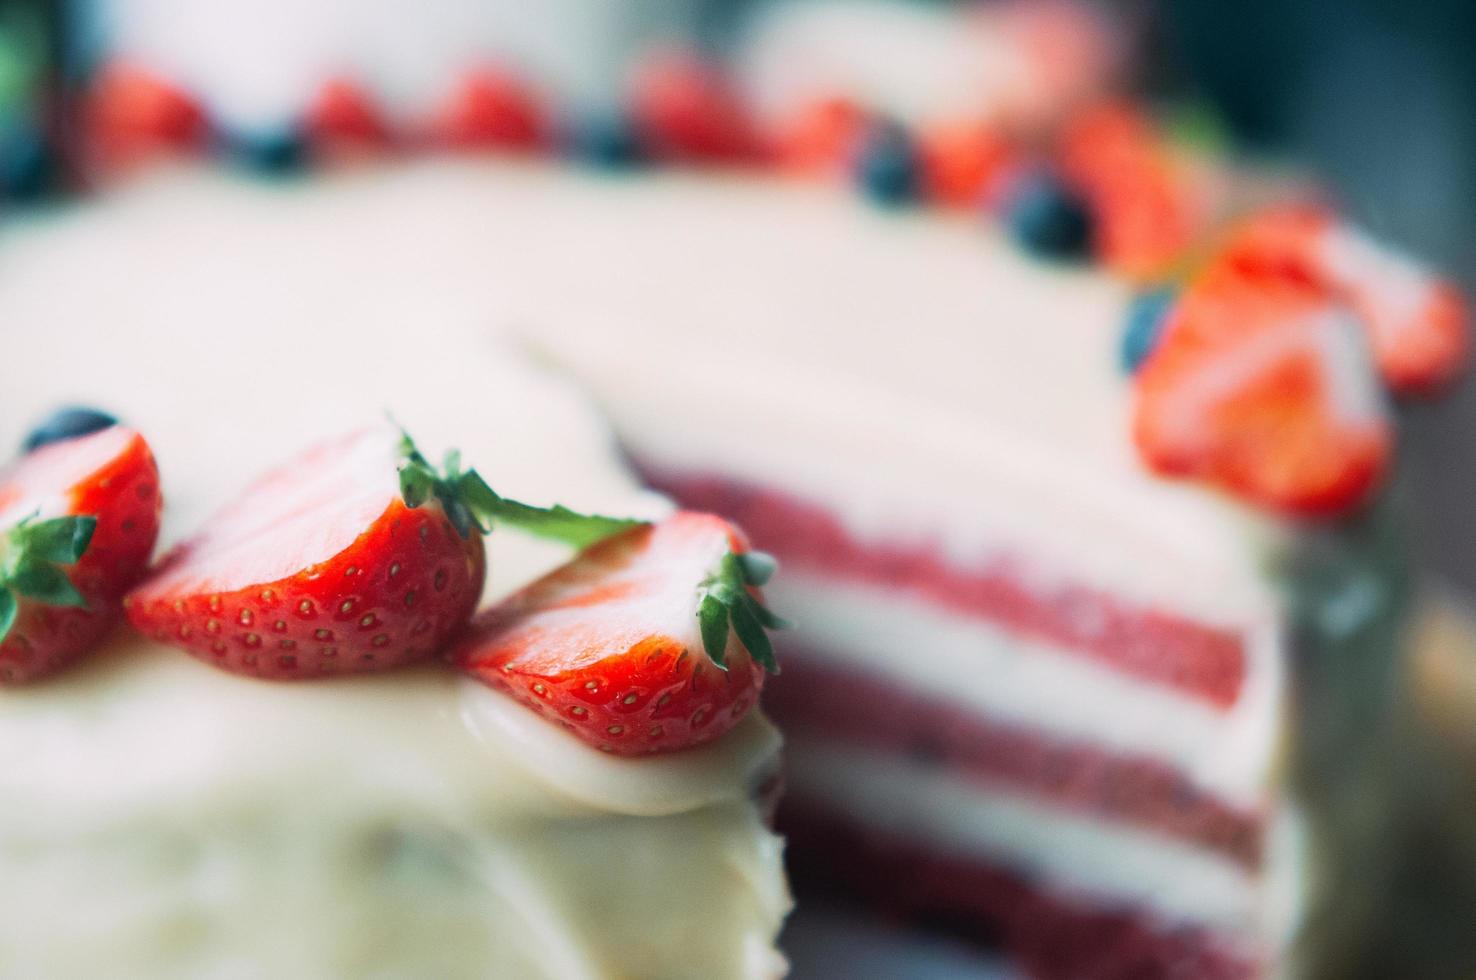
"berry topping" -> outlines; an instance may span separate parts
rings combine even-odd
[[[793,173],[820,176],[846,171],[854,160],[858,146],[866,130],[866,117],[856,103],[845,97],[831,97],[807,103],[780,127],[776,142],[776,151],[780,163]]]
[[[161,151],[196,148],[204,141],[207,131],[205,116],[199,106],[179,89],[142,69],[122,62],[107,66],[94,82],[85,107],[86,124],[93,144],[109,163],[127,163]]]
[[[632,118],[643,145],[652,159],[691,163],[751,163],[758,155],[759,144],[755,126],[738,94],[718,68],[691,53],[667,51],[647,60],[634,77],[631,99]]]
[[[432,123],[433,136],[441,145],[458,150],[494,149],[531,152],[544,146],[549,142],[550,125],[544,108],[531,88],[516,76],[488,68],[473,70],[462,79]]]
[[[1297,516],[1333,515],[1365,502],[1386,470],[1392,450],[1392,430],[1367,347],[1363,326],[1356,317],[1314,286],[1288,277],[1252,277],[1216,266],[1187,289],[1170,316],[1159,343],[1138,372],[1133,436],[1144,459],[1161,474],[1204,478],[1273,509]]]
[[[1062,171],[1088,204],[1094,216],[1094,251],[1107,266],[1130,278],[1143,279],[1160,275],[1183,255],[1208,222],[1209,212],[1191,166],[1176,157],[1147,117],[1135,107],[1117,104],[1095,106],[1074,116],[1061,135],[1058,154]]]
[[[586,517],[567,510],[530,507],[496,496],[475,471],[462,471],[456,454],[449,454],[444,472],[431,467],[405,435],[383,425],[317,447],[260,480],[166,558],[156,572],[129,596],[128,614],[135,626],[160,642],[180,647],[205,661],[244,675],[284,679],[385,669],[428,658],[469,618],[481,593],[486,571],[482,534],[493,519],[579,544],[630,527],[632,522]]]
[[[59,176],[59,162],[40,124],[23,113],[14,113],[7,119],[0,119],[0,193],[17,200],[31,200],[42,197],[56,189]]]
[[[1024,248],[1033,254],[1048,259],[1066,261],[1081,261],[1090,257],[1092,241],[1092,219],[1085,202],[1056,175],[1048,172],[1037,172],[1022,179],[1010,194],[1006,207],[1006,225],[1011,235]]]
[[[916,151],[905,129],[896,123],[883,122],[869,128],[859,148],[855,165],[858,183],[863,193],[868,199],[885,206],[899,206],[916,200],[920,189],[920,167]]]
[[[644,162],[644,155],[638,134],[633,124],[624,114],[613,110],[588,115],[577,122],[568,139],[570,152],[577,158],[604,169],[615,170],[635,166]]]
[[[285,124],[254,129],[241,129],[230,132],[224,137],[226,147],[236,161],[247,168],[263,175],[284,177],[298,173],[307,162],[307,147],[302,133],[294,125]]]
[[[756,702],[766,670],[776,670],[767,630],[782,625],[762,604],[756,587],[772,572],[772,560],[748,551],[742,535],[720,517],[681,511],[659,524],[632,529],[584,549],[575,559],[481,615],[452,655],[458,665],[605,751],[628,755],[677,750],[708,742],[733,727]]]
[[[0,471],[0,684],[18,683],[42,676],[70,663],[98,643],[117,620],[123,595],[143,574],[158,534],[161,503],[157,466],[144,438],[130,429],[116,426],[41,446]]]
[[[930,128],[921,134],[919,146],[925,198],[950,207],[972,208],[990,204],[1000,191],[1004,176],[1015,161],[1015,150],[999,130],[985,122],[963,122]]]
[[[1321,287],[1356,310],[1366,323],[1379,368],[1391,388],[1400,393],[1428,393],[1451,383],[1463,370],[1469,349],[1468,310],[1461,293],[1408,258],[1377,243],[1361,231],[1336,220],[1330,212],[1314,207],[1279,207],[1252,216],[1230,235],[1222,259],[1248,274],[1292,276]]]
[[[1164,326],[1177,298],[1177,289],[1169,286],[1137,294],[1130,303],[1120,349],[1120,362],[1124,372],[1135,373],[1156,346]]]
[[[85,406],[67,406],[58,409],[34,427],[27,435],[22,446],[23,451],[29,453],[45,445],[85,436],[117,425],[119,421],[115,417],[99,409]]]
[[[331,147],[377,147],[389,142],[389,131],[378,108],[368,93],[351,81],[344,79],[331,79],[320,89],[305,115],[304,130],[309,140],[316,145]]]

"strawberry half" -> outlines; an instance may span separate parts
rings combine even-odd
[[[0,684],[19,683],[42,676],[69,664],[101,640],[118,618],[124,593],[143,575],[157,538],[161,505],[157,466],[147,443],[136,431],[115,426],[93,434],[43,446],[0,471]]]
[[[1367,325],[1379,369],[1392,390],[1404,394],[1430,393],[1448,385],[1462,372],[1469,352],[1468,307],[1459,291],[1407,257],[1379,244],[1361,230],[1340,221],[1325,209],[1305,206],[1271,208],[1247,219],[1231,234],[1221,258],[1247,274],[1293,276],[1325,289],[1358,312]]]
[[[1383,477],[1392,452],[1392,429],[1359,320],[1317,288],[1294,279],[1250,277],[1221,266],[1211,270],[1184,293],[1138,376],[1133,436],[1144,459],[1161,474],[1207,478],[1251,500],[1294,515],[1313,516],[1343,512],[1363,502]]]
[[[1176,158],[1143,112],[1126,104],[1111,103],[1094,106],[1075,115],[1062,130],[1058,149],[1060,169],[1088,202],[1094,219],[1094,251],[1105,264],[1120,274],[1136,280],[1148,280],[1161,275],[1177,262],[1207,228],[1209,216],[1207,196],[1187,162]]]
[[[360,151],[383,147],[390,142],[389,129],[379,109],[368,92],[350,80],[340,78],[327,80],[307,109],[303,122],[304,132],[318,150],[333,153],[345,151]]]
[[[628,755],[673,751],[708,742],[733,727],[756,702],[766,670],[777,670],[765,629],[783,625],[761,603],[757,588],[772,571],[772,561],[748,550],[743,536],[722,518],[681,511],[660,524],[634,529],[588,548],[570,562],[478,617],[470,634],[451,655],[455,663],[604,751]]]
[[[444,474],[431,468],[405,435],[385,426],[362,431],[314,449],[259,481],[167,557],[158,570],[128,597],[128,617],[142,632],[228,670],[259,677],[286,679],[385,669],[429,658],[467,621],[481,594],[486,571],[482,533],[491,517],[505,518],[500,508],[521,507],[496,496],[474,471],[462,472],[453,453]],[[605,533],[629,526],[627,522],[611,522]],[[556,512],[523,508],[537,516]],[[573,523],[587,519],[566,511]]]
[[[760,154],[760,142],[754,122],[735,87],[718,68],[691,52],[661,52],[641,65],[634,78],[630,100],[633,122],[643,147],[656,160],[706,164],[753,162]]]
[[[455,150],[470,151],[485,149],[525,152],[541,149],[550,142],[552,127],[545,108],[531,87],[515,75],[490,68],[481,68],[470,72],[461,79],[431,124],[433,138],[442,145]]]
[[[202,146],[209,128],[202,108],[186,94],[166,81],[139,67],[123,62],[114,62],[101,72],[89,91],[84,108],[86,128],[93,146],[109,165],[126,165],[160,152],[190,150]]]

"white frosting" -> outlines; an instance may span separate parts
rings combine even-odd
[[[976,788],[949,771],[920,768],[901,760],[825,743],[796,739],[787,748],[786,766],[795,784],[867,826],[927,841],[943,853],[972,857],[1013,869],[1060,891],[1092,901],[1144,909],[1167,924],[1198,923],[1248,938],[1258,935],[1263,913],[1257,880],[1231,860],[1154,833],[1067,812],[1010,793]]]
[[[783,970],[772,943],[788,903],[776,839],[763,825],[755,795],[776,766],[778,735],[757,715],[711,747],[685,755],[635,760],[606,757],[491,690],[438,667],[293,685],[235,678],[121,628],[104,650],[48,683],[0,693],[0,973],[19,976],[224,977],[287,976],[769,977]],[[574,388],[497,347],[460,294],[447,296],[398,261],[425,244],[386,236],[374,215],[331,205],[314,225],[280,224],[311,196],[245,193],[233,218],[201,198],[174,210],[142,197],[0,233],[7,274],[0,286],[8,355],[33,366],[5,388],[0,444],[16,445],[26,423],[67,399],[108,406],[148,435],[161,464],[169,542],[192,530],[244,484],[312,441],[394,413],[433,455],[455,443],[498,490],[526,499],[618,513],[659,513],[670,505],[640,490],[621,467],[604,425]],[[566,549],[499,530],[488,540],[492,595],[517,587],[567,557]],[[68,908],[67,929],[58,933],[55,909]]]
[[[1226,712],[1190,694],[1134,676],[1046,642],[1026,639],[985,621],[954,614],[926,602],[876,588],[851,586],[789,572],[776,579],[768,594],[773,605],[802,624],[808,635],[835,648],[816,650],[815,655],[840,665],[855,664],[891,683],[978,710],[982,717],[1021,725],[1131,755],[1163,761],[1229,803],[1251,809],[1263,807],[1270,789],[1280,725],[1279,707],[1282,682],[1274,622],[1266,622],[1252,639],[1248,691]],[[898,654],[919,649],[915,657]]]

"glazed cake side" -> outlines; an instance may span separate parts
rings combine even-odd
[[[756,715],[711,747],[675,756],[619,760],[592,750],[505,697],[441,667],[289,685],[229,676],[121,628],[89,661],[43,684],[0,693],[0,799],[1,890],[0,975],[17,976],[343,975],[773,977],[785,970],[773,943],[788,904],[778,840],[763,821],[776,787],[778,734]],[[122,200],[0,232],[7,269],[0,304],[23,329],[6,338],[18,358],[55,368],[28,372],[5,390],[0,442],[19,443],[22,425],[64,400],[105,404],[151,435],[167,501],[164,546],[196,526],[243,483],[303,445],[393,413],[431,449],[455,444],[506,492],[578,506],[659,515],[670,506],[629,478],[591,404],[568,384],[524,363],[449,299],[394,271],[399,257],[354,234],[352,214],[336,210],[312,230],[274,223],[292,215],[245,202],[233,232],[221,236],[220,213],[207,205],[158,210]],[[489,539],[490,598],[523,584],[565,559],[568,549],[500,532]],[[66,932],[57,932],[56,907],[70,908]]]

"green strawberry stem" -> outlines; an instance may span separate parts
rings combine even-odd
[[[640,520],[583,514],[560,505],[540,508],[498,495],[474,469],[462,471],[459,451],[448,452],[439,471],[427,461],[408,434],[402,431],[401,460],[399,468],[401,494],[407,507],[416,508],[432,497],[440,502],[447,515],[464,539],[475,529],[486,535],[499,523],[533,535],[557,540],[581,549],[615,534],[646,523]]]
[[[20,597],[55,606],[86,608],[86,600],[76,588],[63,567],[75,564],[86,552],[96,528],[96,518],[92,516],[65,516],[37,522],[32,514],[0,535],[0,643],[6,639],[16,620]]]
[[[777,568],[775,560],[765,553],[749,551],[740,555],[728,550],[701,586],[698,619],[705,651],[715,665],[726,671],[726,649],[730,626],[749,653],[768,673],[777,674],[779,670],[767,630],[790,628],[790,624],[767,609],[749,588],[765,584]]]

